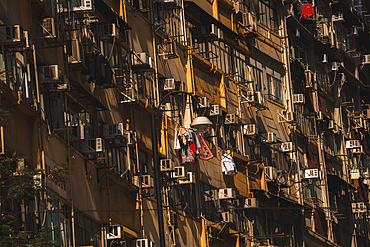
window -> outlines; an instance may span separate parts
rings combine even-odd
[[[277,31],[278,27],[278,25],[277,4],[275,2],[271,1],[264,0],[260,0],[259,3],[259,11],[260,15],[259,18],[259,22],[263,25],[274,31]]]
[[[261,63],[257,61],[252,58],[250,58],[250,63],[252,67],[254,80],[253,89],[256,91],[260,91],[262,94],[263,92],[263,70],[262,63]]]
[[[269,98],[279,103],[282,103],[282,90],[281,75],[277,72],[267,67],[266,69],[267,79],[268,98]]]

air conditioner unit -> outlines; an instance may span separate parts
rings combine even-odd
[[[193,172],[187,172],[186,179],[179,179],[179,184],[190,184],[195,183],[195,176]]]
[[[327,63],[328,61],[328,59],[327,54],[323,54],[321,55],[317,55],[318,64],[319,63]]]
[[[266,143],[275,143],[277,141],[276,136],[276,134],[272,132],[269,132],[265,134],[265,137],[263,141]]]
[[[218,35],[218,28],[215,24],[211,24],[209,25],[205,25],[201,26],[201,34],[205,36],[217,37]]]
[[[225,119],[225,124],[238,124],[238,116],[235,114],[226,114]]]
[[[135,143],[135,138],[134,133],[130,132],[131,131],[126,131],[127,143],[127,145],[134,145]]]
[[[222,107],[219,105],[211,105],[210,110],[210,114],[208,115],[213,116],[221,116],[222,114]]]
[[[245,125],[243,126],[244,134],[245,135],[251,136],[258,135],[258,128],[256,124],[247,124],[249,125]]]
[[[224,38],[224,34],[222,29],[220,28],[218,28],[217,31],[217,35],[218,39],[219,39],[223,40]]]
[[[363,111],[362,109],[362,114],[365,119],[370,119],[370,109],[364,109]]]
[[[276,168],[271,166],[266,166],[268,167],[265,167],[264,171],[266,176],[265,177],[266,181],[275,181],[277,177],[277,173]]]
[[[258,207],[258,203],[257,198],[247,198],[245,199],[244,208],[256,208]]]
[[[108,240],[116,239],[120,239],[124,238],[124,234],[123,227],[120,225],[112,225],[110,226],[106,226],[106,236]]]
[[[362,116],[357,116],[353,118],[353,122],[355,130],[356,129],[361,129],[366,128],[366,123],[363,118]]]
[[[340,63],[338,62],[333,62],[332,65],[332,71],[337,71],[339,69],[340,65]]]
[[[141,175],[141,184],[142,188],[152,188],[154,185],[154,179],[149,175]]]
[[[318,111],[317,114],[317,120],[319,121],[323,121],[324,120],[324,116],[322,112],[320,111]]]
[[[202,108],[210,108],[210,103],[208,98],[206,97],[200,97],[199,100],[199,107]]]
[[[242,16],[242,21],[244,26],[251,30],[256,31],[257,25],[256,21],[256,17],[253,13],[249,12],[247,13],[243,13]]]
[[[364,153],[362,145],[359,146],[359,147],[351,149],[352,153],[355,154],[360,154]]]
[[[24,43],[24,48],[30,49],[32,46],[32,38],[29,32],[27,31],[23,31]]]
[[[89,134],[89,128],[85,125],[80,124],[82,125],[73,126],[71,131],[72,139],[77,139],[84,140],[88,138]],[[68,124],[67,122],[67,126],[70,126],[69,122]],[[68,121],[68,120],[69,119],[65,120]]]
[[[162,172],[173,171],[174,171],[175,166],[174,165],[174,161],[170,159],[164,159],[160,160],[160,169]]]
[[[66,50],[68,57],[68,63],[72,64],[73,65],[80,65],[84,60],[83,49],[82,45],[79,41],[78,39],[68,39],[66,43]]]
[[[305,102],[305,98],[304,94],[293,94],[292,97],[292,102],[295,103],[299,103],[304,104]]]
[[[42,24],[43,34],[44,38],[56,38],[57,36],[57,29],[56,27],[54,18],[44,18],[42,22]]]
[[[12,26],[0,26],[0,44],[6,45],[10,45],[16,43],[22,42],[23,40],[23,29],[21,25],[16,25]]]
[[[296,120],[296,114],[293,112],[287,112],[286,115],[286,121],[289,122],[295,122]]]
[[[219,193],[217,189],[212,190],[204,191],[204,200],[207,201],[214,201],[218,200],[218,193]]]
[[[101,38],[105,38],[116,37],[118,40],[119,36],[119,29],[115,23],[111,23],[109,24],[105,24],[101,25],[98,27],[99,33],[99,37]]]
[[[329,32],[329,28],[327,23],[323,22],[325,23],[320,23],[319,25],[319,29],[323,38],[330,38]]]
[[[365,213],[367,212],[367,208],[365,203],[363,202],[355,202],[351,204],[352,208],[352,213]]]
[[[343,13],[336,13],[338,14],[333,14],[332,17],[332,21],[335,22],[343,22],[344,20]]]
[[[259,104],[260,105],[265,105],[264,98],[261,92],[259,91],[255,91],[254,96],[254,98],[255,102]]]
[[[125,126],[124,123],[116,123],[118,124],[113,124],[103,125],[103,136],[104,138],[115,137],[123,137],[126,133],[126,131],[124,127]]]
[[[321,179],[322,177],[321,171],[318,169],[305,169],[304,172],[304,178],[307,179]]]
[[[356,36],[358,35],[358,31],[357,27],[353,27],[355,26],[347,28],[347,35],[350,36]]]
[[[308,70],[306,70],[305,73],[305,79],[306,85],[304,86],[308,89],[314,89],[314,75],[312,71]]]
[[[173,78],[167,78],[169,79],[165,79],[164,84],[164,90],[167,91],[171,91],[176,89],[175,84],[175,79]]]
[[[61,77],[61,83],[58,83],[56,89],[56,90],[61,92],[65,91],[69,91],[70,89],[70,82],[66,74],[63,74]]]
[[[293,150],[293,142],[285,142],[281,144],[281,151],[284,152],[292,152]]]
[[[187,174],[187,170],[186,167],[182,166],[179,166],[175,167],[175,172],[171,173],[173,174],[172,178],[185,179],[186,179]]]
[[[220,200],[225,199],[234,199],[236,195],[235,194],[235,190],[232,188],[227,188],[223,189],[219,189],[218,197]]]
[[[328,123],[328,130],[332,130],[336,127],[335,126],[334,120],[329,120]]]
[[[232,213],[228,212],[221,212],[221,215],[222,221],[228,223],[232,223],[233,221],[233,217]]]
[[[86,141],[82,142],[81,152],[84,153],[94,153],[103,152],[104,150],[104,140],[101,138],[93,138],[91,139],[87,139]]]
[[[61,78],[61,70],[59,66],[57,65],[47,65],[49,66],[45,66],[41,67],[40,81],[46,83],[59,83]]]
[[[138,67],[140,66],[152,68],[153,67],[152,63],[152,59],[149,55],[144,52],[139,53],[133,54],[132,55],[132,66],[136,66]]]
[[[71,10],[76,11],[89,11],[93,10],[93,0],[83,0],[79,1],[82,4],[74,4],[71,9]],[[58,13],[67,12],[68,9],[64,6],[61,4],[59,4],[58,8],[57,6],[57,11]]]
[[[370,54],[367,54],[363,56],[362,65],[370,64]]]
[[[346,149],[360,148],[359,147],[361,146],[360,141],[361,140],[347,140],[346,143]]]
[[[154,242],[153,242],[148,239],[138,239],[137,238],[135,247],[154,247],[156,246]]]

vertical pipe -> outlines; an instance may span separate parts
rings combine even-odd
[[[160,246],[158,247],[165,247],[164,221],[163,220],[162,200],[161,193],[160,169],[159,165],[158,146],[157,131],[156,120],[156,116],[155,114],[151,114],[151,122],[152,142],[153,162],[154,166],[155,184],[155,188],[157,200],[158,220],[159,234],[160,242]]]

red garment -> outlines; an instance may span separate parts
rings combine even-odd
[[[307,4],[302,5],[301,10],[301,17],[302,21],[304,19],[313,19],[314,15],[313,7],[311,3],[307,3]]]
[[[191,151],[191,154],[194,155],[195,155],[197,150],[196,147],[195,140],[193,139],[191,143],[190,141],[189,147]]]

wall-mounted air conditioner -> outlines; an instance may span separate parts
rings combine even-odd
[[[258,128],[256,124],[247,124],[249,125],[244,125],[243,128],[244,135],[253,136],[258,135]]]
[[[292,97],[292,101],[295,105],[297,103],[304,104],[305,102],[305,98],[304,94],[293,94]]]
[[[367,208],[365,203],[363,202],[355,202],[351,204],[352,208],[352,213],[365,213],[367,212]]]
[[[318,64],[319,63],[327,63],[328,62],[328,58],[327,54],[323,54],[321,55],[317,55]]]
[[[257,29],[257,21],[256,16],[251,12],[247,12],[249,13],[243,13],[242,16],[242,22],[244,26],[251,30],[256,31]]]
[[[69,79],[66,74],[63,74],[61,77],[61,82],[57,84],[56,90],[61,92],[65,91],[69,91],[70,89],[70,83]]]
[[[214,201],[218,200],[218,197],[219,193],[217,189],[212,190],[204,191],[204,200],[207,201]]]
[[[118,40],[119,36],[119,30],[116,24],[115,23],[111,23],[109,24],[105,24],[101,25],[98,27],[99,33],[99,37],[102,38],[107,38],[116,37]]]
[[[226,114],[225,119],[225,124],[238,124],[238,120],[239,120],[237,115],[235,114]]]
[[[264,98],[261,92],[259,91],[255,91],[254,96],[254,98],[255,102],[259,104],[260,105],[265,105]]]
[[[221,212],[221,215],[222,221],[228,223],[232,223],[233,221],[233,217],[232,213],[228,212]]]
[[[310,70],[306,70],[305,73],[305,78],[306,86],[305,84],[306,89],[308,89],[313,90],[314,88],[314,73]]]
[[[352,27],[347,28],[347,35],[350,36],[356,36],[358,35],[358,31],[357,27],[352,26]]]
[[[147,175],[135,176],[133,178],[133,183],[136,187],[140,187],[140,184],[142,188],[150,188],[154,187],[154,180],[151,176],[146,174]]]
[[[319,111],[317,112],[317,116],[316,116],[318,121],[323,121],[324,120],[324,116],[323,112]]]
[[[187,175],[187,171],[186,167],[182,166],[178,166],[176,167],[175,168],[175,172],[174,170],[172,178],[184,179],[188,178],[186,177]]]
[[[218,37],[218,28],[215,24],[211,24],[209,25],[205,25],[201,26],[201,33],[203,36],[214,37]]]
[[[332,65],[332,71],[336,71],[339,70],[340,64],[339,62],[333,62]]]
[[[304,178],[307,179],[322,179],[322,172],[318,169],[305,169],[304,172]]]
[[[72,139],[77,139],[84,140],[88,138],[89,132],[89,127],[88,129],[87,125],[76,125],[78,126],[73,126],[71,131]],[[67,124],[68,119],[66,119],[67,126],[70,126],[68,122]]]
[[[82,144],[81,148],[81,152],[84,153],[94,153],[103,152],[104,150],[104,140],[101,138],[91,138],[93,139],[88,139],[80,143]]]
[[[219,192],[218,197],[220,200],[225,199],[234,199],[236,195],[235,194],[235,190],[232,188],[226,188],[224,189],[219,189]]]
[[[24,43],[24,48],[30,49],[32,46],[32,38],[29,32],[27,31],[23,31]]]
[[[195,174],[192,172],[187,172],[186,179],[179,179],[179,184],[190,184],[195,183]]]
[[[366,65],[370,64],[370,54],[366,54],[365,56],[364,54],[362,61],[362,65]]]
[[[120,225],[113,225],[109,226],[106,226],[106,236],[108,240],[119,239],[120,239],[124,238],[124,234],[123,227]]]
[[[118,124],[113,124],[103,125],[103,136],[104,138],[117,137],[123,137],[126,133],[126,131],[124,127],[124,123],[116,123]]]
[[[362,109],[362,114],[365,119],[370,119],[370,109],[364,109],[363,111]]]
[[[12,45],[23,41],[23,29],[21,25],[15,25],[11,26],[0,26],[0,44],[7,45]]]
[[[264,170],[265,174],[265,180],[269,182],[274,181],[276,180],[277,176],[277,172],[276,168],[271,166],[266,166]]]
[[[175,79],[173,78],[167,78],[169,79],[165,79],[164,84],[164,90],[167,91],[172,91],[176,89],[175,83]]]
[[[200,97],[199,100],[199,107],[202,108],[210,108],[210,102],[208,98],[206,97]]]
[[[47,66],[42,66],[41,68],[40,81],[46,83],[60,83],[61,79],[61,75],[62,75],[60,67],[57,65],[49,65]]]
[[[127,143],[127,145],[134,145],[135,143],[135,137],[134,133],[130,131],[126,131]]]
[[[174,161],[170,159],[163,159],[161,160],[160,161],[160,170],[163,172],[174,171],[175,166],[174,165]]]
[[[44,38],[56,38],[57,36],[57,27],[56,27],[54,18],[44,18],[42,22],[42,24],[43,34]]]
[[[344,22],[344,18],[343,13],[336,13],[338,14],[333,14],[332,17],[332,21],[335,22]]]
[[[352,153],[355,154],[360,154],[364,153],[362,145],[359,146],[359,147],[351,149]]]
[[[263,142],[268,143],[276,143],[277,139],[276,138],[276,134],[272,132],[268,132],[266,133],[265,134],[265,138],[264,136]]]
[[[328,130],[332,130],[336,127],[335,126],[334,120],[329,120],[328,123]]]
[[[135,247],[154,247],[156,246],[154,242],[153,242],[148,239],[138,239],[137,238]]]
[[[152,58],[147,54],[145,52],[141,52],[141,53],[132,54],[132,66],[136,67],[140,67],[140,66],[152,68],[153,66],[152,62]]]
[[[258,203],[257,198],[247,198],[245,199],[244,208],[256,208],[258,207]]]
[[[293,142],[285,142],[281,144],[281,151],[284,152],[292,152],[294,147]]]
[[[223,40],[224,38],[224,34],[222,29],[220,28],[218,28],[217,31],[217,35],[218,39],[219,39]]]
[[[347,140],[346,143],[346,149],[360,148],[359,147],[361,146],[360,141],[361,140]]]
[[[210,114],[208,115],[213,116],[221,116],[222,114],[222,107],[219,105],[211,105],[210,110]]]

